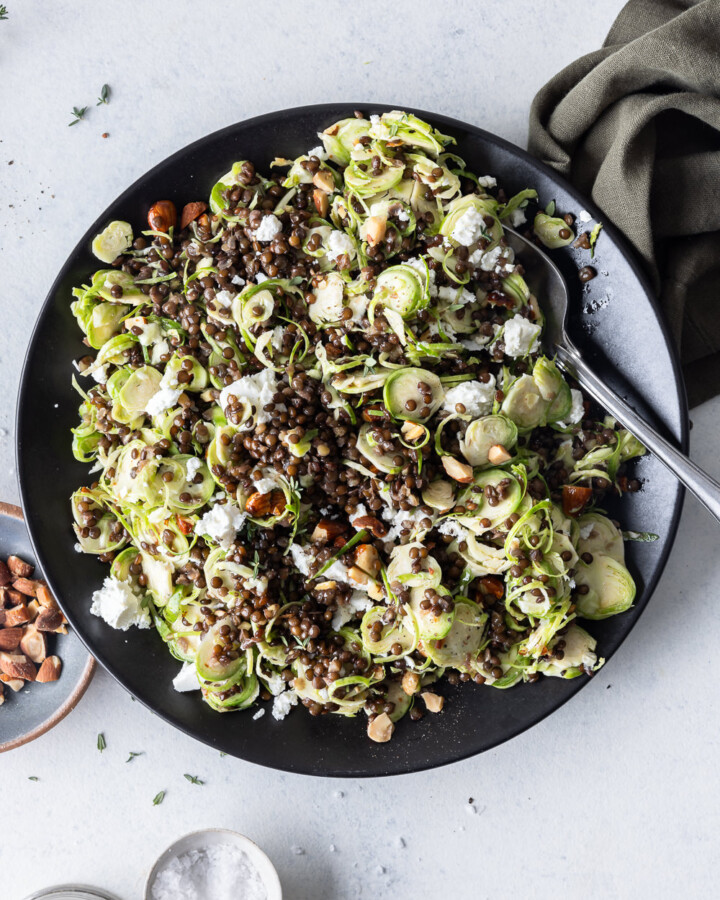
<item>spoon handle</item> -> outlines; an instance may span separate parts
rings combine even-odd
[[[557,349],[557,359],[559,364],[573,375],[584,389],[607,410],[673,473],[720,522],[720,485],[662,436],[637,413],[604,384],[582,357],[576,347],[559,345]]]

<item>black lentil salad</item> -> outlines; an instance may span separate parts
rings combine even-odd
[[[93,243],[95,254],[108,265],[74,293],[73,311],[94,354],[78,359],[78,370],[95,381],[83,396],[72,450],[99,478],[72,496],[77,548],[111,565],[92,610],[117,627],[153,625],[182,666],[177,689],[197,688],[217,711],[242,710],[274,695],[273,713],[281,719],[299,700],[311,715],[368,713],[370,738],[386,741],[405,712],[414,720],[442,708],[442,697],[431,688],[440,679],[504,688],[545,675],[572,678],[597,669],[596,641],[577,621],[605,618],[630,608],[635,592],[617,525],[600,512],[605,493],[638,489],[623,468],[643,447],[574,388],[541,350],[542,311],[505,241],[503,226],[524,228],[551,249],[573,241],[572,220],[537,212],[533,189],[508,199],[491,176],[476,176],[448,149],[455,142],[412,115],[396,112],[339,121],[320,134],[321,145],[295,160],[276,159],[265,176],[246,160],[235,163],[205,201],[189,202],[179,216],[172,201],[157,201],[148,212],[149,229],[134,239],[131,225],[114,221]]]

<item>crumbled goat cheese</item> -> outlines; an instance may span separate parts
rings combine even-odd
[[[526,222],[527,218],[524,209],[517,208],[511,212],[510,217],[510,222],[511,226],[516,228]]]
[[[234,275],[230,282],[237,286],[242,286],[246,284],[245,280],[240,276],[238,275]]]
[[[242,848],[227,842],[209,845],[200,849],[192,849],[168,859],[162,864],[153,881],[150,895],[153,900],[194,900],[211,897],[215,900],[268,900],[266,881],[249,856]]]
[[[476,254],[472,254],[470,260],[472,265],[478,265],[484,271],[490,272],[494,270],[497,265],[500,258],[503,254],[504,248],[498,245],[493,249],[482,254],[478,260],[475,259]]]
[[[369,303],[367,295],[363,294],[359,294],[350,297],[348,301],[348,306],[351,310],[353,314],[352,319],[353,322],[359,322],[365,315],[367,311]]]
[[[184,662],[180,671],[174,678],[172,683],[175,690],[179,692],[187,692],[200,689],[200,685],[198,679],[196,667],[194,663],[188,662]]]
[[[399,207],[393,211],[395,217],[400,224],[406,224],[409,220],[409,214],[404,207]]]
[[[272,712],[272,714],[275,719],[279,721],[283,720],[294,706],[298,704],[298,696],[296,692],[292,690],[287,690],[274,698]]]
[[[323,147],[324,146],[319,145],[314,148],[308,151],[307,156],[309,157],[313,156],[317,157],[320,161],[327,160],[327,154]]]
[[[215,300],[216,304],[223,308],[227,309],[231,306],[236,295],[227,290],[216,292],[214,300]]]
[[[153,417],[162,413],[174,407],[177,403],[182,391],[177,389],[162,386],[148,401],[145,410],[148,415]]]
[[[257,285],[258,285],[268,280],[269,280],[269,276],[266,275],[262,273],[258,273],[253,277],[255,277],[255,281]]]
[[[264,676],[264,672],[263,675],[264,679],[267,683],[268,689],[273,696],[278,696],[286,689],[286,683],[282,676],[278,673],[273,673],[268,676]]]
[[[352,240],[346,233],[338,230],[332,230],[329,235],[326,242],[326,254],[327,258],[337,261],[341,255],[352,255],[354,248]]]
[[[256,424],[262,424],[270,421],[270,415],[263,407],[273,402],[273,396],[277,390],[277,378],[271,369],[264,369],[264,371],[251,375],[244,376],[222,389],[218,402],[224,412],[228,408],[230,397],[237,397],[253,407]],[[253,426],[248,418],[244,423],[238,426],[241,430],[247,430]]]
[[[593,218],[591,214],[586,210],[584,209],[579,212],[578,219],[581,223],[589,223]]]
[[[482,215],[476,208],[468,208],[457,221],[450,236],[458,243],[467,247],[476,242],[482,235],[485,228],[485,223]]]
[[[437,529],[441,534],[452,537],[457,540],[461,541],[466,539],[466,532],[458,522],[453,519],[444,519],[437,527]]]
[[[279,487],[278,483],[273,478],[264,477],[253,483],[253,489],[254,491],[262,494],[269,493]]]
[[[571,409],[565,421],[555,423],[561,428],[566,428],[573,424],[579,423],[582,419],[584,415],[584,408],[583,395],[579,390],[571,389],[572,404]]]
[[[331,626],[334,631],[337,631],[354,618],[360,616],[373,605],[372,600],[365,594],[356,590],[351,595],[345,603],[339,605],[332,619]]]
[[[366,507],[362,504],[358,504],[353,513],[349,516],[349,520],[357,530],[358,526],[354,524],[355,520],[369,515]]]
[[[224,549],[230,549],[237,533],[246,519],[246,513],[242,512],[236,505],[228,503],[224,505],[218,504],[200,518],[195,527],[195,532],[209,537],[214,540]]]
[[[202,461],[196,457],[192,457],[187,461],[186,468],[187,478],[189,481],[194,479],[202,467]]]
[[[92,598],[91,613],[101,618],[113,628],[124,631],[135,625],[141,628],[149,628],[151,623],[148,611],[142,608],[140,599],[133,591],[130,585],[126,582],[118,580],[113,575],[105,578],[101,589],[93,593]]]
[[[590,536],[594,529],[594,523],[589,523],[580,527],[580,538],[584,540]]]
[[[370,121],[369,135],[376,140],[388,140],[392,137],[390,128],[386,123],[382,122],[380,116],[371,114]]]
[[[278,351],[282,351],[283,344],[283,340],[285,329],[281,326],[275,326],[272,333],[271,344],[274,349]]]
[[[488,382],[472,381],[462,382],[446,392],[443,408],[448,412],[455,413],[457,404],[462,404],[465,408],[465,415],[476,417],[488,414],[492,409],[493,402],[496,388],[494,375],[490,375]]]
[[[307,576],[309,573],[312,560],[311,555],[307,550],[297,543],[293,543],[290,548],[290,552],[294,565],[303,575]]]
[[[446,301],[452,304],[459,304],[466,305],[470,303],[475,302],[477,298],[475,294],[464,288],[459,288],[456,286],[441,286],[438,290],[438,296],[440,300]]]
[[[265,714],[265,710],[264,708],[260,708],[255,712],[253,716],[252,715],[253,720],[258,720],[264,716]]]
[[[410,510],[389,510],[390,515],[387,515],[388,510],[383,510],[382,517],[391,524],[388,533],[384,538],[385,541],[393,541],[400,537],[401,534],[406,533],[412,535],[420,531],[426,530],[422,525],[423,520],[427,518],[433,518],[417,508]]]
[[[150,364],[157,365],[162,362],[162,356],[171,356],[171,350],[169,342],[163,339],[154,344],[150,354]]]
[[[472,338],[466,338],[460,339],[459,343],[468,350],[477,351],[484,349],[491,338],[488,336],[478,334]]]
[[[524,356],[533,350],[541,330],[540,326],[532,323],[520,315],[516,315],[505,323],[503,335],[506,355],[514,357]]]
[[[108,377],[108,368],[107,364],[97,368],[92,371],[92,378],[99,384],[106,384]]]
[[[497,186],[497,180],[492,176],[486,176],[488,175],[478,177],[477,182],[480,187],[492,188]]]
[[[262,242],[269,242],[273,240],[277,234],[282,231],[282,223],[275,215],[271,214],[264,217],[254,233],[255,240]]]

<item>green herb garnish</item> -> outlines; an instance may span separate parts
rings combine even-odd
[[[153,799],[153,805],[156,806],[162,803],[164,799],[165,795],[165,791],[160,791]]]
[[[6,20],[8,17],[8,13],[7,9],[5,5],[0,5],[0,20]]]
[[[35,782],[37,782],[40,780],[39,777],[35,776],[30,776],[29,775],[28,780]],[[5,8],[3,6],[0,10],[0,11]]]
[[[193,784],[202,785],[205,783],[196,776],[188,774],[184,774],[184,778]]]
[[[107,744],[103,733],[99,733],[97,739],[97,749],[101,752],[106,748]]]
[[[259,572],[260,562],[259,555],[257,550],[255,550],[252,565],[252,577],[257,579]]]
[[[68,123],[69,127],[77,124],[83,118],[88,107],[79,108],[73,107],[72,115],[74,116],[74,120]]]
[[[598,239],[600,232],[603,227],[603,223],[598,223],[593,229],[590,234],[589,239],[591,254],[591,258],[593,258],[595,250],[595,245]]]
[[[132,760],[140,755],[144,752],[136,752],[130,751],[128,759],[127,758],[126,763],[132,762]]]
[[[109,103],[110,90],[108,84],[104,84],[101,89],[100,97],[98,99],[96,106],[97,106]]]

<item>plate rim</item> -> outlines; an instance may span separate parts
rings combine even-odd
[[[89,242],[116,208],[144,181],[151,178],[181,157],[203,148],[208,142],[230,136],[241,126],[245,128],[306,114],[321,116],[326,112],[342,110],[349,116],[357,109],[382,113],[397,109],[406,110],[434,124],[464,131],[485,142],[494,145],[537,169],[567,193],[581,208],[589,210],[617,246],[650,303],[670,358],[679,418],[679,438],[674,426],[663,423],[675,443],[687,454],[689,438],[689,412],[685,385],[677,347],[670,333],[669,326],[649,277],[638,260],[637,253],[629,241],[590,198],[586,198],[565,177],[521,147],[474,124],[446,115],[419,109],[413,105],[340,101],[276,109],[237,121],[197,138],[170,154],[143,173],[109,203],[81,237],[68,255],[53,282],[38,312],[27,344],[17,396],[15,423],[15,451],[18,480],[23,511],[27,507],[26,476],[22,455],[23,401],[31,375],[30,358],[42,321],[77,254],[88,251]],[[437,769],[480,755],[526,732],[554,713],[589,685],[587,680],[578,679],[578,684],[568,684],[568,694],[549,710],[532,715],[507,736],[498,738],[481,750],[462,750],[441,763],[388,761],[391,771],[381,773],[357,772],[342,768],[342,762],[331,773],[314,771],[303,764],[283,767],[238,756],[244,762],[280,771],[319,777],[377,778]],[[685,488],[679,483],[668,530],[669,540],[644,588],[647,598],[632,626],[605,657],[608,663],[634,629],[657,587],[674,546],[685,497]],[[157,716],[190,737],[212,747],[213,743],[162,710],[135,695],[122,676],[115,673],[103,660],[100,652],[96,659],[117,683]],[[27,517],[25,522],[33,549],[39,561],[43,556],[32,518]],[[74,631],[93,657],[94,649],[90,648],[79,630]]]
[[[66,717],[77,705],[89,686],[97,668],[97,662],[87,646],[78,633],[73,630],[73,633],[88,652],[88,660],[72,692],[60,706],[45,720],[24,734],[5,742],[0,742],[0,753],[6,752],[29,743],[45,734]],[[0,500],[0,516],[8,516],[23,522],[30,533],[21,508],[12,504]],[[32,546],[35,550],[35,545],[30,534]]]

